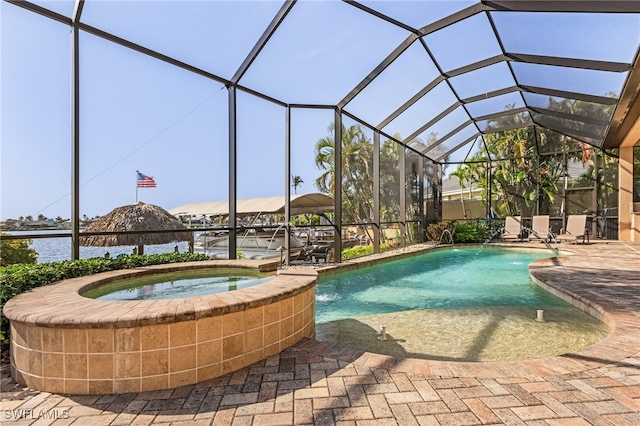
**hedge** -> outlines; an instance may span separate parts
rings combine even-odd
[[[148,255],[138,255],[120,256],[112,258],[95,258],[56,262],[29,264],[13,264],[0,269],[0,311],[8,300],[22,293],[35,288],[48,285],[62,280],[95,274],[102,272],[146,266],[173,263],[210,260],[209,256],[196,253],[168,253]],[[9,340],[9,322],[2,313],[0,327],[0,338],[3,352]]]

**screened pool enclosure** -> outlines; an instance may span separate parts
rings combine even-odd
[[[133,169],[153,175],[159,187],[141,192],[141,200],[168,208],[195,202],[228,201],[228,215],[213,222],[205,213],[198,231],[224,230],[234,237],[259,224],[238,218],[236,205],[242,199],[284,195],[285,209],[278,221],[287,232],[313,225],[315,218],[293,215],[288,206],[293,194],[320,193],[333,197],[333,212],[322,219],[338,235],[360,234],[376,251],[425,241],[426,226],[442,220],[442,181],[452,176],[464,197],[482,206],[478,214],[460,208],[458,221],[549,214],[558,229],[570,214],[589,214],[594,237],[640,242],[640,101],[640,2],[636,1],[202,1],[4,1],[2,5],[3,45],[21,59],[8,70],[3,60],[3,178],[20,175],[38,160],[47,163],[39,178],[12,181],[18,192],[40,200],[33,209],[62,203],[71,220],[71,258],[78,258],[82,222],[133,200]],[[342,253],[342,238],[334,238],[334,253]],[[229,257],[236,257],[235,238],[230,238]],[[9,199],[3,182],[3,205],[17,201]]]

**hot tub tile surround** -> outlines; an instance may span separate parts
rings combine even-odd
[[[118,280],[143,275],[198,268],[261,267],[264,261],[213,261],[154,266],[135,270],[115,271],[70,280],[24,293],[5,304],[4,313],[11,322],[11,366],[13,379],[35,389],[51,392],[78,394],[124,393],[174,388],[211,379],[246,366],[275,354],[303,339],[315,337],[315,288],[317,273],[312,270],[284,270],[267,283],[231,292],[184,299],[129,301],[117,302],[88,299],[80,295],[83,291]]]

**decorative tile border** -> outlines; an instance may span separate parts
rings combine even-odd
[[[313,338],[315,334],[315,288],[317,273],[311,270],[297,270],[281,271],[273,280],[256,286],[231,292],[179,299],[131,301],[106,301],[90,299],[80,296],[83,291],[118,280],[152,274],[207,268],[249,267],[260,268],[265,262],[220,260],[155,266],[132,270],[108,272],[61,282],[25,293],[11,300],[5,305],[4,314],[11,322],[11,361],[12,375],[16,381],[35,389],[49,392],[79,394],[123,393],[175,388],[221,376],[276,354],[305,338]]]

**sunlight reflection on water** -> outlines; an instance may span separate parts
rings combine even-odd
[[[465,247],[439,250],[423,255],[322,278],[316,289],[316,336],[318,340],[340,344],[360,350],[401,357],[465,361],[500,361],[530,359],[571,352],[598,342],[609,333],[608,326],[534,284],[529,275],[528,265],[532,260],[553,256],[552,252],[543,250],[529,251],[494,248]],[[387,341],[382,342],[377,339],[380,324],[387,326]],[[535,321],[538,308],[544,309],[546,322]]]

